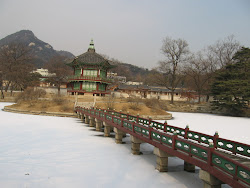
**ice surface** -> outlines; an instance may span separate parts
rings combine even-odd
[[[148,144],[141,144],[141,150],[144,155],[136,156],[132,155],[130,151],[131,146],[129,136],[122,140],[127,144],[115,144],[114,138],[104,138],[103,133],[97,132],[83,124],[79,119],[56,117],[19,114],[0,111],[0,187],[9,188],[15,187],[28,188],[59,188],[106,187],[142,187],[144,188],[151,187],[198,188],[202,187],[202,182],[198,176],[198,170],[194,173],[190,173],[183,171],[183,161],[175,157],[169,158],[169,173],[159,173],[155,168],[156,158],[153,154],[153,147]],[[236,118],[234,122],[230,117],[224,117],[208,115],[197,114],[190,115],[174,113],[175,120],[167,121],[175,125],[185,127],[188,123],[191,129],[201,131],[207,130],[209,134],[213,134],[215,130],[211,130],[211,126],[204,128],[211,119],[219,118],[218,122],[226,122],[220,125],[224,127],[219,131],[218,126],[212,126],[222,134],[224,130],[237,124],[237,129],[240,129],[239,123],[244,129],[243,123],[250,123],[243,118]],[[249,128],[237,133],[236,128],[231,134],[231,136],[238,134],[239,138],[243,136],[249,141]],[[199,118],[204,124],[196,127],[193,121],[198,121]],[[4,105],[8,105],[8,103],[0,103],[0,110]],[[187,118],[192,115],[194,118]],[[222,187],[229,187],[226,184]],[[183,116],[184,120],[180,120]]]
[[[168,124],[179,127],[184,128],[188,125],[189,125],[189,129],[195,131],[211,135],[214,135],[217,130],[218,132],[220,137],[226,139],[232,140],[248,144],[250,145],[250,118],[240,117],[234,117],[215,115],[211,114],[195,113],[170,112],[175,117],[171,120],[167,120]],[[165,121],[161,121],[159,122],[163,122]]]

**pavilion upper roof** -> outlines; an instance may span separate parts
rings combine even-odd
[[[88,51],[82,54],[77,57],[76,58],[77,62],[81,63],[94,64],[98,64],[108,62],[108,60],[107,60],[100,55],[93,51]]]
[[[74,59],[69,65],[74,67],[91,66],[95,66],[93,65],[99,66],[106,67],[104,68],[108,69],[112,67],[112,65],[110,65],[109,61],[102,56],[95,52],[95,50],[93,40],[91,40],[90,47],[89,45],[88,51],[74,58]]]

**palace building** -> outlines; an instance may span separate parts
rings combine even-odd
[[[69,94],[76,95],[83,95],[87,93],[88,93],[99,96],[103,96],[110,93],[107,89],[107,85],[111,83],[111,82],[112,81],[107,78],[107,72],[112,66],[107,60],[97,53],[95,51],[93,40],[91,40],[88,50],[84,53],[75,58],[72,62],[67,65],[71,66],[74,70],[74,75],[70,77],[69,76],[68,82],[67,91]]]

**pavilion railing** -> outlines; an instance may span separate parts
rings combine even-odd
[[[78,76],[74,75],[73,76],[69,76],[68,79],[69,80],[88,80],[93,81],[97,81],[101,82],[99,81],[110,83],[112,82],[112,80],[107,78],[104,78],[96,76],[80,76],[82,75]]]

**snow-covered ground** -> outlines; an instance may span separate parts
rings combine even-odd
[[[103,133],[98,132],[84,124],[78,119],[57,117],[41,116],[18,114],[0,111],[0,187],[9,188],[16,187],[24,188],[28,187],[43,188],[66,188],[71,187],[75,188],[90,187],[153,187],[198,188],[202,187],[202,182],[198,176],[198,167],[195,173],[190,173],[183,171],[183,161],[175,157],[169,158],[169,172],[165,173],[161,173],[155,170],[156,158],[153,154],[153,147],[148,144],[142,144],[141,149],[144,155],[136,156],[132,155],[130,151],[131,146],[129,137],[123,138],[124,144],[115,144],[114,138],[108,138],[102,137]],[[243,118],[235,118],[234,122],[230,117],[226,117],[198,114],[172,113],[175,119],[169,121],[169,124],[185,127],[188,123],[191,129],[212,134],[217,130],[219,131],[221,136],[229,138],[241,138],[249,141],[249,128],[246,128],[249,123],[249,119]],[[221,122],[220,125],[216,125],[210,126],[212,119]],[[201,121],[202,125],[195,126],[194,121]],[[227,128],[235,126],[235,131],[227,131]],[[4,105],[8,105],[8,103],[0,103],[0,110]],[[236,131],[242,128],[245,129],[241,131]],[[209,123],[209,127],[203,127]],[[229,187],[226,184],[222,187]]]

